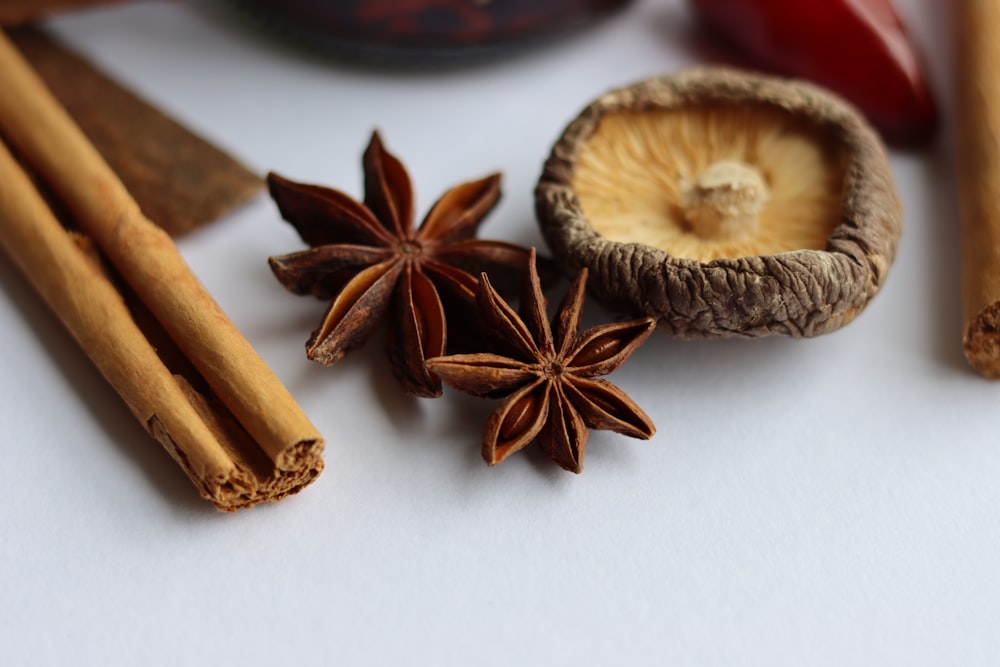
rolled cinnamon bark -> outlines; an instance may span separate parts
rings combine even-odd
[[[963,298],[963,341],[966,358],[973,368],[986,377],[1000,379],[1000,40],[997,35],[1000,25],[1000,3],[995,0],[958,0],[957,5],[956,47],[956,110],[958,191],[961,211]]]
[[[122,297],[102,269],[97,257],[86,251],[86,238],[73,236],[62,227],[4,144],[0,144],[0,244],[90,357],[97,367],[123,398],[137,419],[152,433],[155,428],[169,435],[170,442],[165,444],[174,457],[187,462],[189,475],[211,497],[212,487],[230,484],[246,488],[247,482],[188,399],[177,380],[164,364],[135,322]]]
[[[5,36],[0,35],[0,131],[73,215],[82,232],[93,240],[194,366],[237,423],[214,408],[214,397],[201,396],[183,381],[179,386],[208,429],[215,435],[233,465],[246,474],[247,485],[211,482],[210,498],[222,509],[233,509],[283,497],[310,482],[322,469],[323,440],[288,392],[188,268],[168,235],[144,217],[120,181],[51,95]],[[62,247],[59,257],[25,263],[18,259],[33,281],[45,286],[54,281],[88,302],[92,290],[107,291],[92,280],[60,282],[59,259],[67,253]],[[35,200],[18,203],[25,195],[24,178],[12,177],[9,163],[0,177],[13,179],[4,189],[4,206],[14,207],[10,216],[0,216],[0,226],[28,224],[43,217]],[[123,391],[123,396],[144,423],[192,475],[191,451],[171,449],[171,442],[180,441],[162,414],[146,405],[136,406]],[[47,243],[59,235],[51,233],[33,240],[22,232],[9,232],[16,243],[4,245],[15,259],[32,250],[23,244]],[[138,349],[131,332],[123,343],[127,357]],[[89,353],[96,341],[73,331]],[[73,308],[60,298],[54,301],[54,309]],[[102,335],[117,336],[117,328],[103,326]],[[212,460],[211,445],[204,445],[205,457]],[[200,444],[192,455],[203,456]],[[205,491],[206,480],[196,480]],[[45,245],[42,254],[54,252]],[[189,415],[177,419],[187,424]]]
[[[216,220],[261,194],[265,181],[237,160],[116,81],[57,37],[42,29],[23,27],[9,34],[11,40],[41,79],[121,180],[146,216],[175,238]]]

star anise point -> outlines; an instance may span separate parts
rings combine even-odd
[[[268,187],[283,217],[293,225],[310,249],[268,259],[275,276],[289,291],[326,298],[336,295],[321,324],[307,344],[307,358],[331,366],[368,339],[385,317],[392,320],[387,339],[388,353],[394,373],[407,393],[420,396],[440,396],[440,379],[424,364],[427,358],[444,355],[448,339],[444,307],[473,309],[478,272],[484,270],[499,277],[521,274],[527,265],[528,251],[513,244],[475,239],[476,228],[500,198],[499,173],[450,188],[430,210],[419,228],[414,228],[412,183],[404,165],[386,149],[376,130],[363,154],[365,193],[363,204],[336,189],[294,182],[273,172],[267,176]]]

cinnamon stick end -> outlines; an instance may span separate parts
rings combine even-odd
[[[991,304],[979,312],[967,325],[964,334],[964,350],[967,360],[974,369],[985,377],[993,379],[1000,379],[1000,301]]]
[[[207,480],[195,480],[196,484],[201,490],[204,497],[214,504],[217,509],[224,512],[234,512],[266,502],[277,502],[302,490],[316,479],[323,472],[324,464],[322,456],[323,440],[307,440],[296,444],[292,449],[296,451],[294,467],[283,469],[275,469],[271,475],[263,478],[237,468],[230,477]]]

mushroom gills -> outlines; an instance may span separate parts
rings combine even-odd
[[[822,250],[841,218],[845,158],[822,132],[776,107],[712,106],[674,109],[610,112],[580,149],[573,174],[573,186],[584,214],[597,234],[611,241],[644,244],[661,249],[672,256],[700,261],[766,255],[802,249]]]

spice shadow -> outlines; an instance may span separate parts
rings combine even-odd
[[[912,209],[921,211],[927,228],[921,231],[928,236],[924,244],[927,254],[920,264],[927,268],[919,273],[924,279],[923,291],[929,303],[924,324],[932,333],[930,355],[948,368],[972,372],[964,356],[962,338],[963,334],[959,207],[954,166],[953,141],[943,133],[923,155],[920,187],[913,188],[913,192],[922,198],[919,202],[907,202]]]
[[[487,468],[481,453],[481,446],[484,428],[488,417],[496,407],[498,401],[474,397],[445,386],[441,398],[432,400],[441,401],[443,418],[442,422],[447,433],[454,437],[438,437],[429,439],[435,446],[445,445],[450,449],[456,446],[460,449],[463,461],[471,474],[480,473]]]
[[[386,354],[386,343],[387,327],[383,324],[375,335],[365,344],[364,348],[350,352],[348,356],[357,356],[366,355],[365,362],[369,369],[369,377],[373,394],[385,415],[396,430],[403,436],[419,428],[424,416],[420,406],[420,398],[406,394],[394,375]]]
[[[201,500],[196,489],[164,450],[142,427],[134,418],[123,401],[92,364],[58,319],[46,307],[5,258],[0,263],[0,283],[24,321],[28,323],[36,338],[64,378],[68,388],[87,408],[110,442],[140,470],[171,508],[179,514],[199,511],[214,513],[212,506]],[[96,478],[93,484],[104,486]]]

